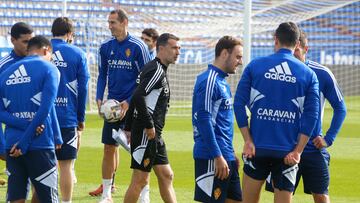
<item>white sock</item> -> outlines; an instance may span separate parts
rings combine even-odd
[[[104,199],[108,197],[111,197],[111,193],[112,179],[103,179],[103,188],[102,199]]]
[[[70,201],[63,201],[62,199],[62,203],[72,203],[71,199]]]
[[[149,190],[149,184],[147,184],[142,190],[140,194],[139,201],[141,203],[150,203]]]

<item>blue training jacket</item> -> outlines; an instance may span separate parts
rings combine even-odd
[[[212,65],[208,65],[208,70],[198,75],[195,84],[193,95],[192,119],[194,134],[194,140],[195,142],[193,152],[193,157],[203,159],[213,159],[221,155],[228,161],[232,161],[235,160],[233,145],[233,125],[234,121],[232,97],[229,85],[226,81],[227,73]]]
[[[4,71],[11,65],[24,58],[24,57],[16,55],[16,54],[13,49],[11,52],[0,60],[0,76],[3,71]],[[5,152],[5,137],[3,133],[2,125],[0,122],[0,154],[4,154]]]
[[[99,50],[99,74],[97,84],[96,100],[103,100],[104,92],[106,85],[108,86],[108,99],[114,99],[120,101],[126,100],[130,104],[131,96],[136,86],[136,80],[144,65],[150,61],[149,51],[147,45],[140,39],[129,34],[123,41],[119,42],[116,38],[112,38],[102,44]]]
[[[322,120],[324,112],[325,102],[325,98],[329,102],[333,110],[333,114],[331,124],[329,128],[326,133],[324,138],[329,147],[331,146],[335,139],[344,121],[346,114],[346,108],[344,100],[342,93],[334,76],[330,69],[315,62],[308,60],[304,63],[313,70],[317,76],[319,82],[320,104],[319,108],[320,112],[315,128],[312,134],[312,137],[309,141],[304,151],[305,152],[309,152],[318,150],[312,143],[313,138],[319,135],[322,136]]]
[[[0,97],[2,102],[0,102],[0,120],[6,124],[5,132],[6,142],[6,149],[9,150],[16,143],[18,143],[17,147],[24,154],[29,150],[50,149],[54,149],[54,143],[61,144],[63,140],[55,140],[60,134],[60,130],[58,126],[54,107],[54,103],[58,89],[59,79],[59,73],[55,66],[49,62],[45,61],[38,56],[29,56],[11,66],[0,75]],[[45,125],[44,132],[40,135],[36,135],[36,128],[42,124]],[[53,128],[57,125],[57,129]]]
[[[87,62],[85,52],[79,48],[67,43],[61,39],[52,39],[51,41],[53,49],[52,61],[57,67],[60,72],[60,81],[56,101],[55,99],[56,110],[60,127],[65,128],[78,126],[78,122],[85,122],[85,117],[86,103],[88,88],[88,81],[90,77],[87,66]]]
[[[250,131],[256,150],[256,156],[263,156],[282,157],[294,149],[298,140],[299,132],[309,136],[311,135],[317,121],[319,113],[319,85],[315,73],[303,63],[294,57],[291,50],[285,49],[280,49],[279,51],[271,55],[254,59],[245,69],[237,87],[234,104],[234,109],[239,129],[248,126],[248,118],[245,106],[251,111],[250,126]]]

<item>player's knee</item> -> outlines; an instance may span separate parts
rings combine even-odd
[[[137,178],[136,177],[135,184],[138,188],[139,189],[141,190],[142,188],[149,184],[149,182],[147,178]]]
[[[114,154],[116,151],[116,146],[114,145],[106,145],[105,143],[104,148],[104,155],[107,154]]]
[[[314,202],[317,203],[330,203],[330,200],[328,195],[326,194],[313,194]]]
[[[162,174],[161,178],[163,181],[172,182],[174,178],[174,175],[173,171],[169,171],[167,172]]]

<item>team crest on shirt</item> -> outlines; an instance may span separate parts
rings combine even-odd
[[[218,200],[221,195],[221,190],[219,187],[215,189],[214,192],[214,196],[215,200]]]
[[[125,53],[127,57],[130,57],[131,53],[131,50],[129,48],[125,50]]]
[[[150,161],[149,157],[148,159],[147,157],[143,162],[143,164],[145,168],[149,165]]]

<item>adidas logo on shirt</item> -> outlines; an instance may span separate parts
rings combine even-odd
[[[6,81],[6,85],[13,85],[25,83],[30,83],[31,81],[31,77],[29,77],[24,66],[25,65],[20,65],[18,69],[14,71],[14,73],[10,75],[8,80]]]
[[[67,67],[67,63],[64,60],[59,50],[55,52],[52,55],[52,60],[53,64],[57,66],[58,67]]]
[[[268,69],[270,70],[264,74],[265,78],[269,79],[274,80],[282,81],[292,83],[296,83],[296,77],[292,76],[292,74],[287,62],[284,62],[279,65],[275,66],[275,68]]]

